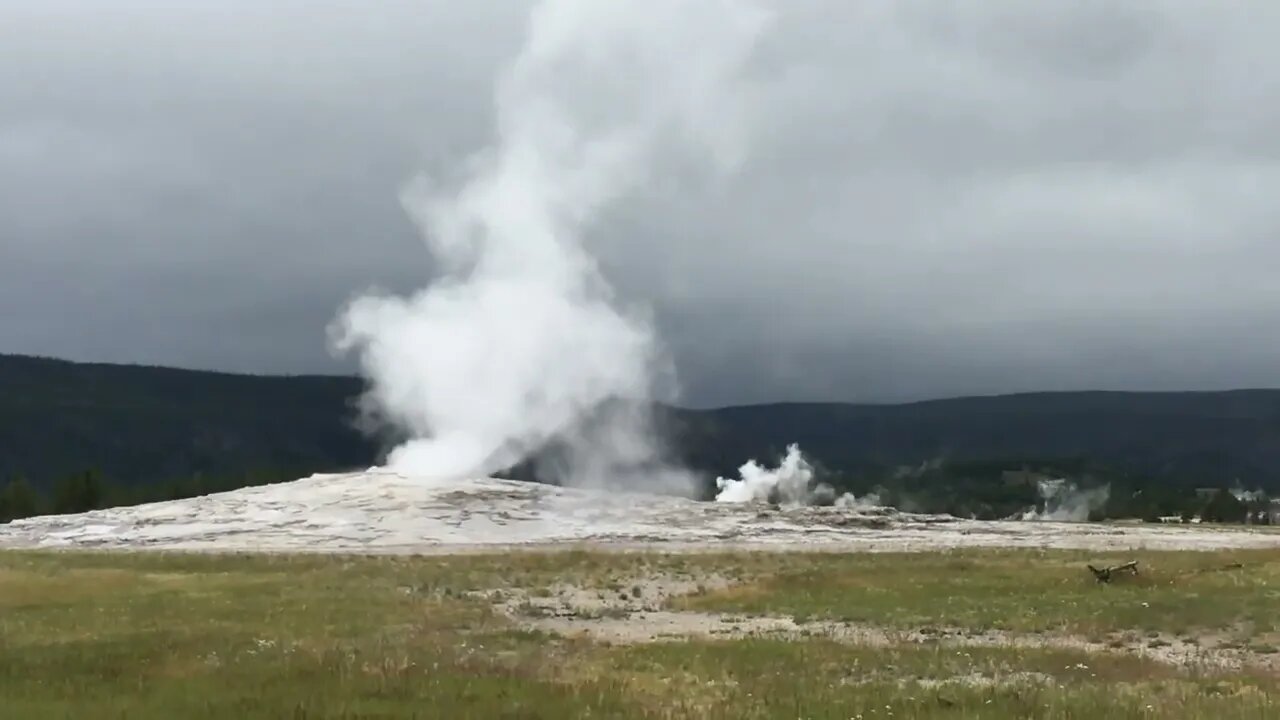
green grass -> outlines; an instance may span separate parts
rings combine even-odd
[[[1272,681],[1242,677],[1226,679],[1189,675],[1165,665],[1130,656],[1111,656],[1061,650],[992,648],[959,650],[936,647],[859,648],[820,640],[800,642],[747,640],[704,644],[656,644],[629,648],[614,658],[616,670],[673,689],[705,710],[689,716],[759,717],[897,717],[958,718],[1269,717],[1262,712],[1271,705]]]
[[[523,587],[542,597],[557,583],[632,589],[635,579],[651,574],[740,577],[746,589],[707,592],[677,602],[692,607],[850,617],[885,626],[997,626],[1011,629],[1225,627],[1249,619],[1271,628],[1275,561],[1266,553],[1138,555],[1150,574],[1102,588],[1086,576],[1079,554],[995,551],[905,556],[763,555],[681,556],[569,553],[486,556],[364,558],[96,553],[0,553],[0,717],[27,718],[615,718],[1026,718],[1270,718],[1278,681],[1261,671],[1224,674],[1208,668],[1179,668],[1130,655],[1041,648],[961,648],[939,645],[856,646],[823,639],[680,641],[618,647],[519,629],[468,592]],[[1191,573],[1227,562],[1244,562],[1242,571]],[[1156,613],[1138,613],[1129,606],[1146,601]],[[1222,592],[1212,603],[1199,599],[1209,592]]]
[[[1251,632],[1280,632],[1280,553],[1268,551],[1096,554],[1060,551],[968,550],[942,553],[828,556],[800,562],[782,558],[774,572],[753,574],[755,579],[730,588],[682,599],[672,604],[681,609],[791,615],[801,619],[834,619],[903,628],[937,625],[972,630],[996,629],[1023,632],[1060,631],[1092,636],[1127,630],[1181,632],[1188,630],[1230,630],[1244,628]],[[1141,564],[1139,576],[1120,575],[1108,585],[1098,585],[1085,568],[1085,563],[1106,564],[1137,558]]]

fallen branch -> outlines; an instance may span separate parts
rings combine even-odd
[[[1109,583],[1116,572],[1127,571],[1136,576],[1138,574],[1137,561],[1135,560],[1116,566],[1112,566],[1101,568],[1097,568],[1092,565],[1087,565],[1088,569],[1092,572],[1097,582],[1102,583]]]

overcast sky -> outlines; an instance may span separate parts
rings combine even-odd
[[[1280,385],[1280,33],[1280,5],[1272,2],[1016,0],[929,1],[775,0],[779,15],[750,70],[752,150],[738,178],[699,194],[653,187],[613,208],[591,232],[591,245],[625,298],[654,306],[664,341],[676,358],[686,403],[701,405],[792,399],[897,400],[977,393],[1071,389],[1202,389]],[[325,327],[348,297],[373,285],[408,291],[431,275],[430,259],[398,202],[397,191],[416,171],[445,172],[489,139],[493,77],[521,45],[527,2],[226,0],[0,0],[0,351],[271,373],[342,371],[326,347]]]

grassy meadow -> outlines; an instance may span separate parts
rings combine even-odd
[[[1261,551],[1095,555],[1076,552],[999,550],[904,554],[686,554],[566,552],[409,557],[0,552],[0,717],[9,718],[715,718],[1264,718],[1280,716],[1280,664],[1273,664],[1280,639],[1280,553]],[[593,589],[601,598],[627,594],[637,579],[656,576],[718,581],[660,601],[663,612],[792,617],[819,630],[786,637],[760,634],[621,643],[540,630],[503,611],[494,598],[551,595],[568,586]],[[1175,663],[1150,652],[1167,638],[1190,646],[1202,640],[1238,650],[1245,661],[1233,667],[1194,659]],[[822,623],[850,623],[884,630],[888,641],[868,645],[821,632]],[[1100,586],[1083,566],[1139,559],[1141,574]],[[966,633],[1004,632],[1011,642],[968,646]],[[945,629],[951,640],[928,640]]]

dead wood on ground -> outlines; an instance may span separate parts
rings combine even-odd
[[[1087,565],[1088,569],[1092,572],[1097,582],[1102,583],[1110,583],[1115,574],[1124,571],[1136,576],[1138,573],[1138,563],[1136,560],[1125,563],[1121,565],[1098,568],[1091,564]]]

